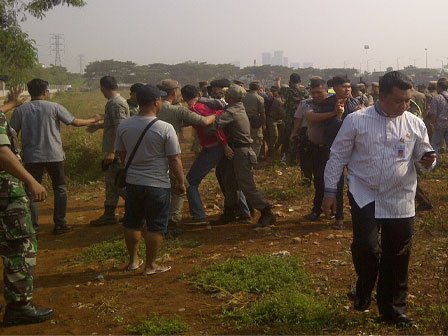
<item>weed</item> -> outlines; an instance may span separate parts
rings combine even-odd
[[[284,333],[288,334],[305,333],[318,333],[341,330],[345,325],[345,321],[336,310],[329,305],[326,301],[315,298],[309,294],[305,294],[289,289],[272,294],[263,296],[261,300],[254,302],[244,309],[234,309],[231,311],[225,311],[224,315],[235,320],[236,328],[263,328],[266,332],[273,333]]]
[[[270,255],[252,255],[237,259],[232,259],[223,263],[210,266],[204,271],[197,275],[196,281],[197,286],[208,292],[216,292],[218,287],[232,293],[241,292],[252,293],[256,294],[276,291],[291,285],[299,286],[303,288],[307,288],[311,282],[310,276],[303,268],[301,259],[297,257],[284,258]]]
[[[185,333],[190,329],[187,323],[180,321],[178,317],[176,316],[172,318],[165,318],[156,313],[151,313],[146,319],[139,322],[133,325],[126,326],[126,329],[134,333],[142,335],[169,335]]]
[[[202,251],[197,249],[196,249],[192,251],[192,256],[193,258],[197,258],[201,256],[202,255]]]

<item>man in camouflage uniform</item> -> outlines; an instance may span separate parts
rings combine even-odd
[[[43,201],[46,197],[46,191],[24,168],[21,164],[20,149],[16,133],[10,126],[3,112],[7,111],[21,104],[19,97],[21,92],[17,90],[12,94],[13,100],[0,108],[0,254],[3,258],[4,266],[4,295],[7,305],[3,323],[8,324],[35,323],[45,321],[53,315],[53,309],[36,307],[32,302],[33,280],[34,269],[36,264],[37,242],[35,231],[32,224],[27,195],[21,181],[25,183],[36,201]]]
[[[136,96],[137,95],[137,91],[143,87],[144,87],[144,84],[140,83],[134,83],[130,88],[130,98],[126,100],[129,107],[130,115],[131,116],[139,114],[139,108]]]
[[[125,166],[115,154],[114,144],[118,126],[122,121],[130,116],[129,107],[126,101],[118,92],[118,86],[114,77],[108,76],[104,76],[100,81],[100,89],[106,99],[108,99],[105,109],[104,123],[88,128],[92,133],[100,128],[104,128],[102,150],[106,154],[103,160],[103,169],[105,173],[106,195],[106,199],[104,203],[105,209],[104,214],[97,219],[90,222],[92,226],[99,226],[119,223],[115,212],[120,196],[125,199],[125,188],[120,188],[115,185],[115,178],[118,171]]]
[[[301,80],[300,74],[294,73],[290,74],[289,87],[281,87],[280,85],[280,78],[277,79],[277,86],[282,88],[279,90],[285,100],[284,109],[285,107],[286,115],[284,121],[285,128],[284,132],[283,141],[283,147],[282,149],[283,153],[286,153],[286,157],[287,163],[293,165],[295,162],[296,151],[296,147],[293,141],[290,141],[290,137],[293,130],[294,122],[294,115],[297,108],[299,104],[303,99],[308,98],[309,94],[305,88],[300,86]]]

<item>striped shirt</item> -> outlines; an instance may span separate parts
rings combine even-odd
[[[336,194],[337,184],[345,166],[347,165],[347,178],[350,191],[359,207],[362,208],[373,201],[375,201],[375,218],[407,218],[415,216],[415,208],[414,201],[417,182],[416,165],[423,169],[422,165],[416,162],[427,152],[432,150],[429,141],[426,128],[422,120],[407,111],[402,116],[390,117],[384,114],[377,104],[353,113],[347,116],[331,148],[330,158],[325,169],[325,196],[332,196]],[[431,168],[435,167],[435,161]]]

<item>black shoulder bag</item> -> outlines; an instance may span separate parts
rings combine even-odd
[[[129,167],[144,136],[148,130],[158,119],[156,118],[147,125],[140,136],[133,150],[130,155],[125,167],[125,168],[120,169],[117,173],[115,177],[115,186],[119,188],[124,188],[126,185],[126,174]]]

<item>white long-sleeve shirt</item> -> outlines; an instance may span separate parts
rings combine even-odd
[[[330,158],[325,169],[325,192],[328,197],[337,190],[337,183],[346,165],[348,170],[347,177],[349,189],[360,209],[375,200],[375,218],[406,218],[415,216],[415,208],[414,201],[417,182],[416,165],[423,168],[418,162],[426,152],[433,150],[429,142],[426,128],[422,120],[407,111],[401,116],[391,117],[384,114],[377,104],[352,113],[346,117],[331,148]],[[431,168],[435,167],[435,161]]]

